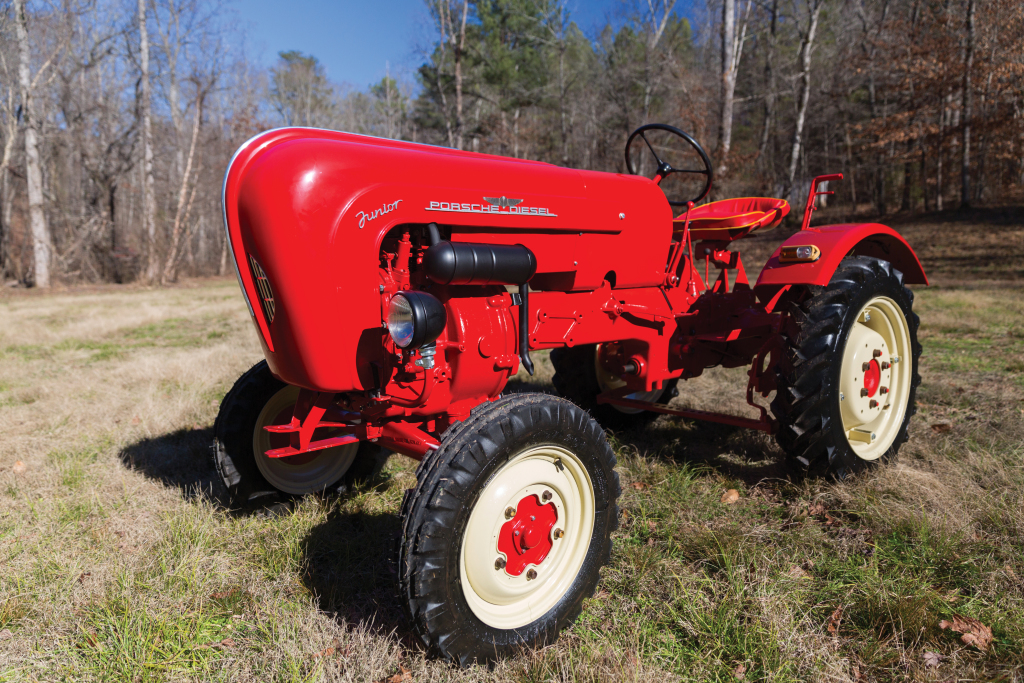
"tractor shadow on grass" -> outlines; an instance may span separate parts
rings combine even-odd
[[[169,487],[177,488],[186,500],[204,497],[226,505],[225,490],[214,468],[210,451],[213,435],[213,428],[194,428],[180,430],[155,437],[143,439],[127,446],[118,454],[125,467],[138,472]]]
[[[323,522],[313,527],[302,541],[303,583],[316,598],[320,609],[348,627],[360,626],[383,635],[394,634],[410,647],[417,641],[409,630],[397,594],[397,544],[401,531],[401,521],[398,515],[389,513],[341,512],[335,507]]]

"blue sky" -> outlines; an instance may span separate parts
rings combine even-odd
[[[363,88],[380,80],[385,75],[385,64],[389,62],[392,74],[412,80],[417,66],[422,62],[422,53],[435,37],[423,0],[267,0],[236,0],[234,5],[247,32],[252,53],[266,65],[271,65],[280,51],[294,49],[316,56],[325,66],[331,80]],[[589,35],[595,34],[609,19],[615,24],[619,23],[624,0],[569,0],[570,11],[578,25]],[[684,0],[678,4],[692,4]]]

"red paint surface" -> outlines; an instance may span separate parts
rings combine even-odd
[[[868,393],[868,397],[874,397],[878,390],[881,377],[881,370],[877,361],[873,359],[868,362],[868,368],[864,373],[864,387]]]
[[[501,527],[497,546],[499,551],[505,555],[506,560],[505,571],[512,576],[520,576],[529,564],[537,565],[541,564],[553,548],[552,531],[557,521],[557,509],[553,503],[541,504],[537,495],[527,495],[517,504],[515,516]]]
[[[759,293],[789,284],[827,285],[842,259],[849,254],[870,256],[887,260],[898,270],[904,274],[904,284],[929,284],[918,258],[904,238],[891,228],[880,224],[867,223],[863,224],[847,224],[817,227],[795,233],[784,242],[771,256],[758,278],[755,289]],[[818,260],[808,263],[780,263],[779,257],[783,246],[817,245],[822,254]]]

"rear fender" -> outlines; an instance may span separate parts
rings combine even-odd
[[[891,228],[880,224],[867,223],[825,226],[801,231],[788,238],[772,255],[761,272],[755,285],[755,292],[760,300],[768,301],[785,285],[827,285],[843,258],[848,255],[859,255],[875,257],[889,261],[893,267],[903,273],[903,283],[908,284],[929,284],[924,270],[916,254],[903,237]],[[779,258],[782,247],[812,245],[817,247],[821,254],[818,259],[812,262],[780,263]]]

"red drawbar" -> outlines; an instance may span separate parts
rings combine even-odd
[[[502,526],[498,540],[498,550],[506,556],[505,572],[513,576],[520,576],[529,564],[539,565],[547,557],[553,546],[551,532],[557,520],[557,509],[553,503],[541,504],[536,495],[528,495],[521,500],[516,508],[516,515]]]
[[[878,390],[881,376],[881,370],[877,361],[873,359],[867,363],[868,367],[864,373],[864,387],[867,391],[868,397],[874,397]]]

